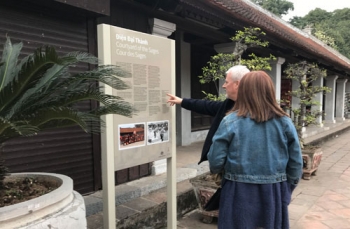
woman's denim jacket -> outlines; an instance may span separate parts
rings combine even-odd
[[[213,142],[209,151],[208,156],[211,173],[221,173],[224,169],[224,178],[233,181],[249,183],[266,184],[275,183],[287,180],[290,183],[296,185],[302,174],[302,159],[300,146],[296,130],[290,118],[289,117],[273,118],[265,122],[258,123],[248,117],[238,117],[235,111],[225,117],[221,123],[213,138]]]

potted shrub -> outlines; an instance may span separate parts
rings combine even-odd
[[[97,58],[87,53],[73,52],[61,57],[57,55],[55,49],[49,46],[37,49],[33,54],[18,60],[22,46],[21,42],[13,45],[8,37],[5,42],[0,67],[0,147],[9,139],[20,136],[29,136],[36,135],[40,130],[78,125],[86,132],[99,133],[102,124],[101,115],[110,114],[117,114],[131,117],[133,110],[131,105],[116,96],[103,94],[97,84],[99,82],[106,84],[116,89],[124,89],[129,87],[118,77],[125,77],[129,75],[114,66],[100,66],[93,70],[71,74],[69,69],[79,63],[85,63],[94,65],[98,64]],[[0,160],[0,228],[39,228],[38,224],[48,228],[86,228],[85,207],[82,196],[73,190],[73,181],[69,177],[57,174],[9,174],[3,160]],[[74,105],[84,100],[95,100],[104,105],[93,110],[84,112],[76,109]]]
[[[286,78],[298,82],[298,87],[296,90],[288,92],[292,97],[297,98],[299,102],[297,107],[291,107],[292,115],[292,120],[296,128],[298,134],[299,140],[303,155],[303,178],[309,180],[311,175],[315,175],[322,158],[322,150],[320,146],[304,145],[304,138],[303,134],[307,126],[317,124],[317,118],[323,115],[319,108],[320,108],[321,104],[314,100],[315,94],[330,92],[330,87],[312,85],[312,83],[320,77],[327,77],[326,70],[321,68],[316,64],[305,61],[300,61],[300,62],[289,64],[284,71]],[[291,104],[289,100],[287,104]]]

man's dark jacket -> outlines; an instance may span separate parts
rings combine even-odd
[[[200,160],[198,164],[209,159],[206,158],[212,143],[212,139],[222,120],[225,116],[226,112],[232,108],[234,104],[234,101],[227,99],[222,102],[205,100],[193,99],[188,99],[184,98],[181,104],[182,108],[196,112],[202,114],[209,115],[214,117],[212,124],[209,130],[204,143]]]

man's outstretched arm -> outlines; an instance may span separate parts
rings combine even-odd
[[[173,106],[176,104],[181,105],[181,107],[198,113],[206,115],[215,116],[219,110],[223,102],[197,99],[189,99],[185,98],[183,99],[174,95],[170,94],[166,95],[170,97],[169,98],[167,102],[171,105],[169,106]]]

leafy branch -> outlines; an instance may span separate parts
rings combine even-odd
[[[317,124],[317,118],[324,114],[318,109],[314,109],[322,106],[319,102],[314,100],[316,95],[320,93],[327,93],[331,91],[331,88],[323,86],[316,86],[311,84],[321,77],[327,77],[326,69],[320,68],[316,63],[309,63],[306,61],[300,61],[300,62],[288,65],[284,72],[286,74],[286,78],[298,82],[298,89],[291,91],[287,94],[299,99],[299,106],[292,109],[294,126],[295,126],[297,131],[301,147],[302,149],[304,147],[303,134],[302,136],[303,128],[305,126]],[[287,103],[291,103],[288,100]]]
[[[231,39],[233,43],[234,48],[232,53],[220,53],[210,57],[210,59],[207,63],[207,65],[202,68],[202,75],[198,76],[200,84],[204,84],[211,83],[215,87],[217,95],[214,95],[206,92],[202,92],[207,96],[204,98],[211,100],[224,100],[225,96],[219,94],[219,85],[216,83],[221,79],[225,79],[226,71],[230,68],[235,65],[244,65],[248,67],[248,69],[255,70],[271,70],[270,61],[276,59],[271,53],[269,57],[260,57],[253,53],[248,54],[248,58],[244,59],[243,60],[242,56],[249,48],[256,47],[268,47],[268,42],[259,38],[267,35],[258,28],[254,28],[250,27],[243,30],[244,31],[239,30]]]

